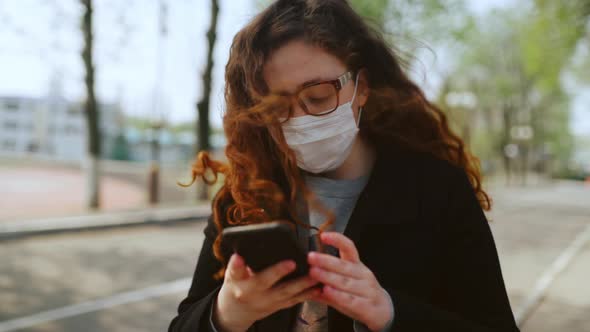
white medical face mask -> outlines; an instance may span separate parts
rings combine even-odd
[[[339,106],[333,112],[323,116],[305,115],[291,118],[281,126],[287,143],[296,154],[298,167],[315,174],[333,170],[342,165],[350,153],[359,129],[357,124],[360,120],[362,107],[359,111],[358,120],[355,122],[354,113],[352,107],[356,94],[359,74],[357,72],[353,97],[351,101]]]

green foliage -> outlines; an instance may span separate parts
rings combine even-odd
[[[369,23],[402,42],[418,37],[430,43],[445,39],[456,38],[468,31],[473,24],[473,20],[466,7],[465,0],[424,0],[420,1],[408,0],[348,0],[351,6]],[[273,0],[256,0],[257,8],[262,9],[271,4]]]
[[[487,158],[492,150],[501,157],[504,145],[514,141],[509,132],[515,126],[527,125],[532,127],[535,135],[527,143],[533,154],[539,156],[547,147],[555,158],[563,162],[561,167],[566,167],[573,150],[573,137],[569,130],[570,112],[570,98],[563,90],[561,76],[570,66],[577,45],[585,38],[588,15],[582,15],[580,3],[571,2],[537,1],[536,5],[530,8],[523,6],[494,11],[483,17],[472,30],[464,34],[461,44],[457,66],[446,79],[451,87],[442,92],[438,100],[444,100],[446,94],[458,91],[468,91],[477,95],[477,105],[472,111],[485,120],[485,126],[478,128],[471,146]]]
[[[353,8],[366,20],[382,30],[384,26],[389,8],[390,0],[351,0],[350,3]]]
[[[152,126],[152,124],[149,118],[143,117],[127,116],[125,121],[127,126],[138,129],[142,131],[150,129]]]
[[[528,60],[524,65],[528,75],[539,76],[539,87],[550,90],[559,84],[560,74],[569,62],[574,51],[581,38],[585,36],[588,19],[588,5],[590,1],[557,1],[537,0],[532,16],[525,26],[519,31],[522,35],[521,40],[521,46],[524,57]]]
[[[169,128],[171,132],[176,134],[184,132],[194,132],[196,127],[195,123],[193,122],[181,122],[181,123],[170,125]]]
[[[114,140],[114,144],[112,152],[112,159],[115,160],[119,160],[126,161],[130,160],[130,156],[129,145],[126,138],[123,134],[118,134]]]

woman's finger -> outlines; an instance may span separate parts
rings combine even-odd
[[[256,287],[261,290],[265,290],[270,288],[278,281],[282,278],[290,273],[295,269],[296,265],[293,260],[285,260],[274,264],[255,274],[256,282]]]
[[[363,297],[360,297],[342,290],[337,289],[328,285],[325,285],[321,294],[315,296],[313,300],[323,303],[332,307],[344,314],[352,318],[361,321],[365,321],[364,317],[361,317],[363,311],[358,308],[370,308],[371,306],[370,300]]]
[[[314,288],[310,288],[300,292],[300,293],[292,297],[288,300],[285,303],[282,307],[283,308],[287,308],[304,301],[308,300],[312,300],[318,296],[320,295],[321,291],[320,289]]]
[[[249,275],[250,276],[254,276],[255,274],[253,270],[252,272],[252,270],[248,265],[246,268]]]
[[[245,279],[249,277],[249,275],[246,269],[246,265],[242,257],[237,254],[238,253],[233,253],[229,260],[228,265],[229,275],[231,279],[236,281]]]
[[[339,249],[341,258],[353,262],[358,262],[360,261],[358,252],[355,245],[353,241],[344,235],[340,233],[336,232],[322,232],[321,237],[322,242],[333,246]]]
[[[312,278],[316,279],[324,284],[347,292],[355,295],[359,297],[369,297],[367,293],[369,289],[368,285],[365,281],[319,268],[320,267],[311,267],[309,273]]]
[[[362,279],[364,275],[363,270],[359,267],[363,267],[361,265],[352,263],[331,255],[318,252],[309,252],[308,257],[308,263],[313,266],[317,266],[323,269],[338,273],[359,279]]]
[[[295,296],[305,290],[317,284],[318,282],[317,280],[309,276],[304,276],[296,279],[283,282],[272,287],[268,296],[272,301],[282,303],[291,298]]]

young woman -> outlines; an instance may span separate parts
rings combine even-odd
[[[518,331],[509,303],[492,234],[483,211],[490,208],[490,200],[482,188],[477,159],[467,151],[461,139],[451,132],[443,112],[425,98],[424,94],[405,74],[400,61],[379,33],[370,28],[345,0],[278,0],[263,11],[235,36],[226,70],[224,129],[229,143],[226,148],[227,164],[212,160],[206,153],[199,153],[193,167],[193,182],[198,176],[211,185],[221,173],[225,181],[212,203],[213,212],[204,231],[205,236],[188,296],[179,304],[177,316],[172,320],[168,331],[357,331]],[[284,283],[275,283],[294,269],[294,261],[283,261],[255,274],[240,256],[221,244],[221,229],[238,225],[268,222],[278,220],[290,220],[302,245],[309,249],[310,274]]]

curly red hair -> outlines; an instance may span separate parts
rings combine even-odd
[[[320,232],[334,222],[334,214],[321,205],[306,187],[293,152],[286,143],[276,115],[278,110],[291,106],[288,98],[270,94],[262,75],[263,66],[273,51],[291,41],[298,39],[319,47],[340,59],[354,72],[366,68],[370,92],[360,123],[360,135],[376,146],[394,145],[431,154],[465,170],[483,209],[491,209],[491,200],[482,188],[479,160],[470,154],[461,138],[450,130],[445,114],[435,105],[429,102],[419,87],[408,78],[403,69],[403,62],[387,44],[380,33],[367,25],[345,0],[278,0],[259,14],[234,37],[225,74],[226,83],[225,90],[226,111],[222,119],[227,141],[225,152],[229,163],[212,160],[207,152],[199,152],[192,167],[192,184],[199,176],[208,184],[215,183],[219,174],[225,175],[225,182],[213,200],[213,217],[218,233],[213,245],[214,256],[222,263],[222,268],[214,275],[215,279],[223,278],[229,257],[225,257],[221,248],[221,230],[230,225],[260,223],[281,219],[310,228],[307,224],[300,221],[297,212],[297,193],[302,193],[312,207],[326,214],[326,220],[319,228]],[[205,175],[209,169],[214,174],[213,180]]]

